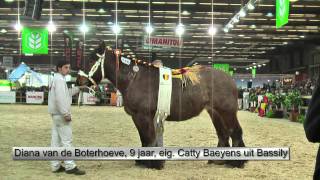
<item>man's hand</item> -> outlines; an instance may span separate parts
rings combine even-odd
[[[72,121],[71,116],[72,115],[66,115],[65,114],[64,119],[66,122],[71,122]]]

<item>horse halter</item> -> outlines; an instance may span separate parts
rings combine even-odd
[[[100,65],[101,69],[102,79],[100,80],[103,80],[105,76],[104,68],[105,56],[105,50],[104,53],[101,55],[97,53],[96,55],[99,57],[98,61],[96,61],[94,65],[92,67],[89,73],[88,74],[88,75],[84,72],[81,70],[79,70],[78,75],[81,76],[85,77],[90,80],[90,81],[96,88],[97,84],[96,81],[92,78],[95,72],[98,70],[98,69]]]

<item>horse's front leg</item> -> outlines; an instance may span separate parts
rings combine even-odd
[[[147,115],[147,114],[140,113],[132,116],[135,125],[139,133],[140,138],[142,145],[142,147],[158,147],[163,145],[163,131],[159,132],[156,127],[153,120],[153,117]],[[161,160],[144,160],[142,161],[136,161],[137,166],[138,165],[143,165],[149,168],[162,169],[164,166],[165,161]]]

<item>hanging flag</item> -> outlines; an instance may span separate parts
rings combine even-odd
[[[232,69],[231,71],[229,71],[230,76],[233,76],[234,72]]]
[[[252,77],[255,78],[256,76],[256,68],[252,68]]]
[[[25,54],[48,54],[48,30],[45,28],[23,28],[22,33],[22,53]]]
[[[72,36],[68,34],[65,34],[64,32],[64,52],[65,60],[71,64],[71,69],[73,69],[75,63],[72,64],[72,60],[71,62],[72,58]]]
[[[213,68],[224,71],[225,72],[229,74],[230,72],[229,71],[230,65],[228,64],[213,64]]]
[[[289,13],[290,4],[289,0],[276,0],[276,28],[279,28],[288,23]]]
[[[83,46],[84,46],[82,41],[80,41],[82,40],[78,41],[74,44],[76,44],[75,62],[75,67],[72,69],[77,70],[81,70],[79,69],[86,70],[83,68],[85,68],[83,64],[84,64],[83,61],[84,61],[83,58]]]

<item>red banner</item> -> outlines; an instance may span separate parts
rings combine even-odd
[[[84,63],[82,62],[84,61],[83,58],[83,49],[84,49],[83,47],[84,45],[82,41],[77,41],[76,44],[76,55],[75,59],[76,57],[75,63],[76,61],[74,70],[77,70],[85,68],[83,66]]]
[[[65,59],[66,61],[71,63],[72,57],[72,38],[66,34],[64,34],[64,53]]]

